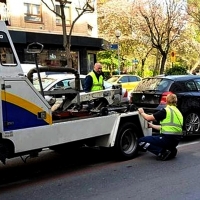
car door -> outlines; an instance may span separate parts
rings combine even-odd
[[[189,113],[193,110],[197,111],[200,115],[200,92],[198,88],[200,84],[200,79],[196,79],[195,81],[193,80],[185,81],[185,86],[187,90],[187,92],[183,92],[185,93],[181,95],[181,99],[178,101],[181,102],[181,105],[178,105],[178,106],[183,114],[185,113]]]

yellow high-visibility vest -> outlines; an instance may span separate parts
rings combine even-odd
[[[176,107],[177,106],[168,106],[165,108],[166,112],[166,118],[160,122],[161,126],[160,134],[167,134],[182,135],[183,118],[182,114],[181,113]]]
[[[99,77],[99,81],[97,78],[94,72],[93,71],[88,74],[92,77],[93,81],[93,84],[91,90],[92,91],[104,90],[103,89],[103,77],[101,74]]]

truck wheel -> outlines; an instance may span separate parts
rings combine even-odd
[[[5,163],[5,161],[9,154],[9,150],[7,146],[5,144],[1,143],[0,144],[0,162],[1,160],[4,165]]]
[[[100,111],[101,115],[103,116],[107,116],[108,114],[108,109],[106,107],[102,107]]]
[[[125,160],[133,158],[137,155],[137,145],[138,147],[137,141],[138,137],[137,136],[137,130],[136,126],[132,123],[131,122],[127,122],[120,127],[118,131],[116,140],[114,148],[118,158]]]

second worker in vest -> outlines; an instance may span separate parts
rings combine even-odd
[[[88,74],[85,79],[84,86],[84,91],[87,92],[91,92],[95,91],[102,90],[104,89],[103,82],[104,77],[103,74],[102,69],[102,65],[99,63],[95,63],[93,70],[89,73]]]
[[[150,121],[160,121],[160,125],[156,125],[151,123],[149,123],[149,127],[160,131],[160,135],[142,137],[138,139],[138,143],[140,150],[144,151],[148,151],[156,155],[158,160],[168,160],[175,157],[177,153],[177,149],[175,148],[178,146],[180,139],[181,141],[182,135],[183,117],[181,113],[176,106],[177,104],[177,96],[174,94],[170,94],[166,96],[167,106],[163,109],[151,115],[145,113],[143,109],[144,108],[139,108],[138,110],[141,115],[145,120]]]

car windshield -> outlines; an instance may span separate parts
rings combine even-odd
[[[43,88],[44,89],[52,83],[56,81],[56,79],[54,78],[41,78],[41,80]],[[40,90],[39,79],[37,78],[36,77],[33,81],[33,83],[34,87],[38,90]]]
[[[62,81],[57,82],[57,79],[52,77],[51,78],[47,77],[42,77],[44,78],[41,78],[43,88],[45,91],[45,87],[46,89],[47,87],[55,82],[55,88],[56,86],[59,87],[59,83],[63,82],[61,83],[64,85],[62,85],[65,89],[67,88],[71,88],[68,84],[69,81],[73,80],[73,78],[69,78],[61,80]],[[39,91],[40,91],[39,79],[37,78],[36,77],[33,81],[33,84],[35,88]],[[105,89],[112,89],[113,84],[109,83],[108,81],[104,81],[104,85]],[[83,86],[84,82],[84,78],[81,78],[81,83]]]
[[[138,85],[135,90],[136,91],[163,91],[167,89],[170,84],[171,81],[169,79],[155,78],[146,78],[142,80]]]
[[[118,76],[114,76],[110,78],[107,80],[107,82],[112,83],[116,82],[119,78]]]
[[[105,89],[111,89],[112,88],[112,84],[107,81],[104,81],[104,85]]]

